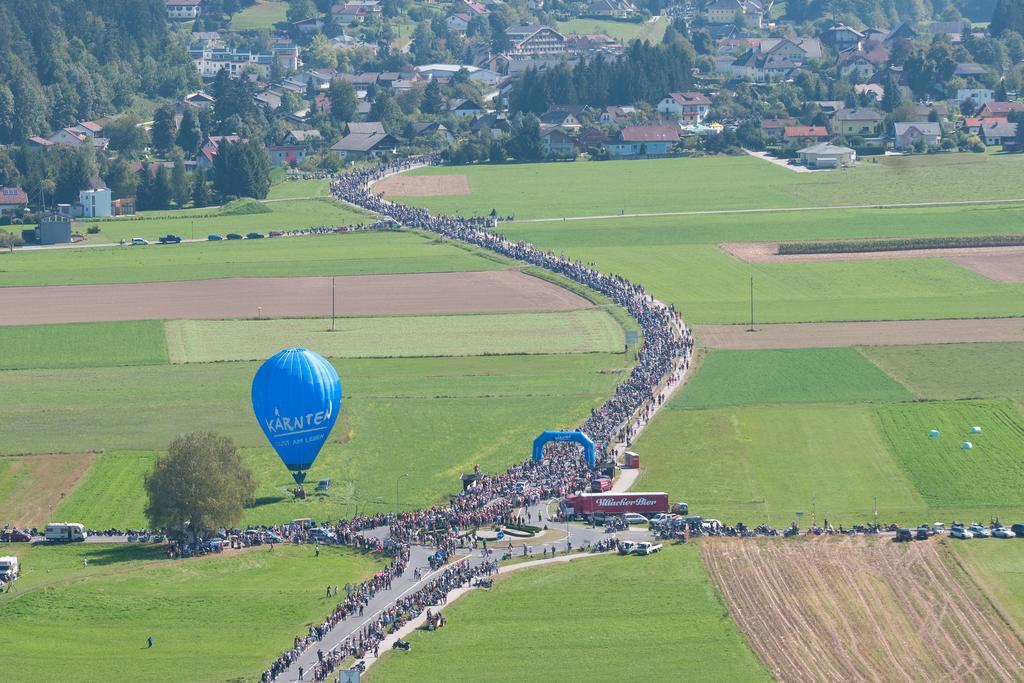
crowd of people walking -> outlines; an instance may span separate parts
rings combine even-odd
[[[473,482],[447,505],[416,511],[347,520],[332,525],[339,543],[390,554],[395,558],[387,568],[349,592],[322,624],[310,628],[305,637],[296,637],[291,648],[282,654],[262,676],[263,683],[274,681],[345,618],[361,617],[370,600],[406,570],[411,542],[431,546],[430,570],[445,569],[421,588],[386,607],[340,643],[324,652],[321,648],[311,669],[300,673],[309,680],[324,680],[349,656],[360,658],[376,650],[384,637],[429,608],[445,604],[449,592],[497,570],[493,562],[473,564],[465,560],[444,566],[458,547],[467,543],[466,530],[488,525],[528,523],[529,507],[542,500],[559,498],[588,488],[594,473],[577,448],[566,444],[550,444],[542,461],[525,460],[496,475],[478,473]],[[642,330],[643,343],[630,376],[617,387],[612,397],[593,411],[579,428],[593,440],[603,458],[612,459],[616,443],[628,444],[635,433],[633,418],[647,420],[664,397],[665,383],[679,378],[688,366],[693,344],[692,334],[673,307],[657,301],[640,286],[617,275],[601,274],[593,266],[542,251],[529,243],[509,240],[497,232],[496,218],[433,215],[427,210],[391,202],[372,192],[372,183],[386,176],[421,165],[435,163],[434,157],[401,159],[341,175],[331,183],[332,194],[339,199],[387,217],[406,227],[426,230],[446,238],[470,243],[529,265],[543,268],[598,292],[628,311]],[[359,532],[387,525],[390,534],[386,542],[366,537]]]

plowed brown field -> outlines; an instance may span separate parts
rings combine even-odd
[[[886,538],[843,538],[788,540],[709,539],[700,546],[709,573],[725,597],[731,616],[749,638],[752,647],[768,670],[782,681],[1024,681],[1024,645],[995,613],[975,585],[949,557],[950,551],[935,540],[896,545]]]

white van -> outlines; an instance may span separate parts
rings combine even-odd
[[[14,580],[20,575],[20,568],[18,558],[13,556],[0,557],[0,581],[7,582]]]
[[[87,535],[84,525],[79,523],[52,523],[47,525],[45,533],[45,539],[49,542],[65,542],[84,541]]]
[[[150,243],[149,241],[143,238],[137,237],[133,237],[131,243],[132,245],[139,246],[149,245]]]

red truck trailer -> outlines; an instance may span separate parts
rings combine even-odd
[[[669,512],[669,496],[666,492],[607,493],[585,493],[575,496],[569,496],[565,498],[563,504],[572,511],[569,513],[577,516],[590,517],[595,514],[607,516],[618,515],[628,513],[638,513],[647,516]]]

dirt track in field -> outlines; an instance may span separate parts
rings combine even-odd
[[[383,193],[386,198],[399,197],[432,196],[449,196],[470,195],[468,176],[459,174],[420,176],[410,176],[399,174],[384,179],[374,185],[374,192]]]
[[[15,482],[4,499],[1,524],[12,524],[17,527],[41,526],[52,520],[52,512],[88,471],[98,456],[94,453],[78,453],[74,454],[49,454],[5,457],[2,461],[8,465],[0,476],[0,482],[6,480]]]
[[[298,278],[243,278],[128,284],[0,288],[0,325],[165,319],[314,317],[331,315],[332,286],[330,277],[306,277]],[[588,300],[555,285],[512,269],[494,271],[336,277],[335,310],[338,316],[378,316],[416,314],[443,314],[581,309],[592,305]]]
[[[997,318],[991,319],[894,321],[864,322],[758,324],[755,332],[747,332],[749,325],[696,325],[694,331],[699,343],[705,348],[738,349],[766,349],[904,345],[951,343],[1024,341],[1024,318]]]
[[[976,586],[948,556],[952,552],[935,540],[895,545],[888,539],[863,537],[796,540],[709,539],[701,544],[701,553],[710,575],[724,595],[730,613],[767,669],[781,681],[1020,681],[1024,676],[1024,645],[995,613]]]
[[[943,258],[988,279],[1001,283],[1024,283],[1024,246],[944,249],[927,249],[846,253],[780,255],[776,253],[779,242],[751,242],[746,243],[723,243],[718,246],[737,259],[752,263],[768,263],[775,264],[862,260],[897,260],[935,258]]]

